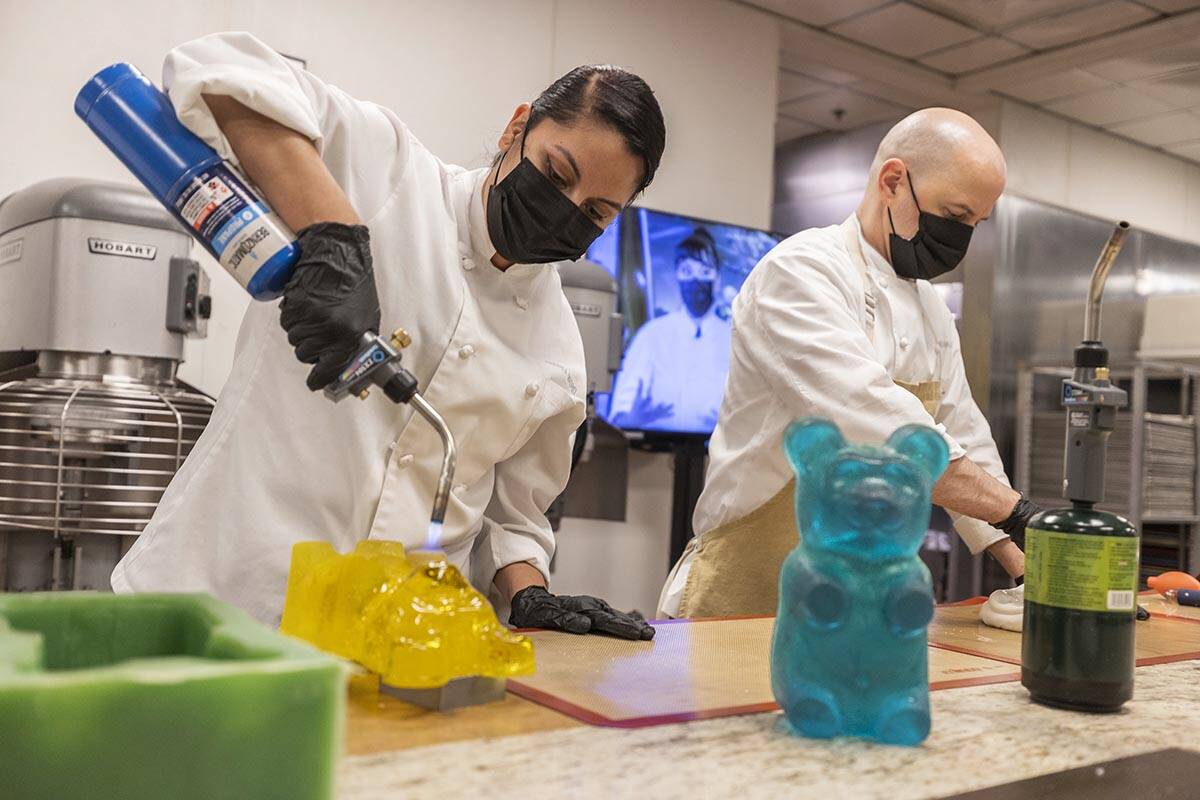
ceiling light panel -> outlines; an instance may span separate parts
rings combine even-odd
[[[785,49],[780,54],[780,65],[783,69],[805,75],[832,84],[848,84],[859,80],[859,76],[850,72],[843,71],[803,57],[787,50],[785,41]]]
[[[1161,146],[1181,143],[1200,139],[1200,113],[1189,111],[1177,111],[1112,126],[1108,130],[1153,146]]]
[[[925,65],[944,72],[956,75],[989,66],[1015,58],[1030,52],[1028,48],[997,36],[989,36],[962,44],[925,56],[920,59]]]
[[[1000,92],[1035,103],[1042,103],[1052,100],[1115,87],[1115,83],[1082,70],[1075,69],[1033,78],[1024,78],[1000,87]]]
[[[1085,69],[1089,72],[1114,81],[1125,82],[1169,73],[1181,70],[1200,66],[1200,41],[1187,41],[1156,48],[1089,65]]]
[[[1128,84],[1133,88],[1143,92],[1150,96],[1168,103],[1179,108],[1200,108],[1200,67],[1197,68]]]
[[[887,4],[891,0],[750,0],[751,4],[774,12],[799,22],[818,27],[823,27]]]
[[[915,4],[950,17],[982,31],[996,33],[1035,19],[1039,19],[1096,4],[1096,0],[913,0]]]
[[[778,102],[784,102],[830,90],[837,87],[823,81],[804,75],[786,70],[780,70],[778,78]]]
[[[1057,16],[1027,23],[1007,31],[1004,36],[1036,50],[1043,50],[1073,43],[1134,26],[1158,16],[1156,12],[1144,6],[1122,0],[1113,0],[1102,4],[1067,12]]]
[[[971,28],[908,3],[896,3],[831,26],[831,31],[852,40],[898,56],[911,58],[979,37],[978,32]]]
[[[1106,126],[1172,110],[1169,104],[1128,87],[1120,86],[1051,102],[1045,105],[1051,110],[1093,125]]]
[[[788,102],[779,106],[780,114],[805,121],[823,128],[838,130],[852,130],[876,122],[901,118],[912,110],[888,101],[862,95],[842,88],[832,91]]]

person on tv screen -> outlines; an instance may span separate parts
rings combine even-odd
[[[1036,506],[1010,487],[987,422],[971,395],[953,316],[929,281],[954,269],[964,257],[975,226],[990,215],[1006,183],[1005,159],[995,141],[974,119],[953,109],[927,108],[904,118],[883,137],[871,166],[860,206],[842,224],[805,230],[781,242],[757,264],[734,300],[729,376],[717,426],[711,439],[706,482],[692,521],[696,534],[668,579],[660,599],[660,613],[680,618],[776,613],[780,564],[797,543],[792,470],[780,445],[787,425],[799,417],[818,416],[834,421],[852,442],[881,443],[904,424],[920,424],[938,429],[949,447],[950,465],[932,488],[933,501],[949,511],[960,537],[974,555],[987,550],[1014,579],[1024,575],[1024,557],[1019,545]],[[667,364],[687,361],[678,353]]]
[[[716,423],[728,366],[731,331],[729,319],[719,313],[715,297],[721,262],[715,240],[704,227],[698,227],[675,247],[675,271],[682,307],[651,320],[638,329],[625,355],[610,406],[609,423],[627,429],[709,433]]]

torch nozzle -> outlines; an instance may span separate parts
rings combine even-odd
[[[415,392],[408,401],[416,411],[424,417],[440,436],[443,446],[443,462],[437,485],[431,516],[430,532],[432,537],[435,523],[440,539],[440,528],[444,521],[456,465],[456,448],[454,439],[444,419],[423,397],[419,392]]]
[[[1085,323],[1084,342],[1100,342],[1101,304],[1105,284],[1114,262],[1130,229],[1129,222],[1119,221],[1102,250],[1093,269],[1089,286],[1087,304],[1085,311]]]

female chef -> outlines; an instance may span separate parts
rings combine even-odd
[[[165,493],[153,519],[111,576],[116,591],[201,590],[241,606],[271,624],[280,614],[292,544],[323,538],[344,552],[366,537],[423,545],[441,458],[441,442],[427,422],[378,393],[362,402],[333,404],[320,394],[356,350],[360,333],[404,327],[413,339],[403,361],[456,437],[460,457],[441,544],[447,556],[518,625],[650,639],[654,629],[595,598],[555,596],[546,589],[554,538],[544,512],[569,478],[572,434],[584,418],[584,361],[578,330],[552,262],[576,258],[653,179],[665,145],[665,123],[652,91],[639,77],[616,67],[578,67],[557,80],[531,103],[518,105],[499,139],[500,154],[490,168],[471,170],[445,164],[422,146],[394,113],[322,82],[247,33],[223,33],[189,42],[167,54],[163,81],[182,122],[248,175],[298,237],[303,254],[280,303],[253,303],[240,328],[233,367],[208,427]]]

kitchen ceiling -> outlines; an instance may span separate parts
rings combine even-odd
[[[921,106],[946,103],[970,111],[990,106],[1003,95],[1191,160],[1200,161],[1200,0],[734,0],[770,12],[781,21],[782,35],[776,138],[777,143],[823,131],[844,130],[896,119]]]

